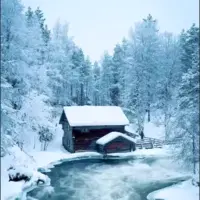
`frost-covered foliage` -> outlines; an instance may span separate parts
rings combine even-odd
[[[143,129],[147,116],[148,121],[154,121],[156,115],[159,113],[159,123],[164,124],[165,130],[165,139],[170,140],[174,143],[178,142],[178,147],[176,147],[178,158],[183,160],[185,164],[194,165],[199,159],[199,67],[199,28],[194,25],[188,30],[182,32],[178,37],[170,33],[160,33],[157,27],[157,20],[154,20],[150,14],[146,19],[136,25],[132,31],[129,40],[123,39],[122,43],[116,45],[113,56],[105,54],[101,63],[101,80],[100,85],[101,103],[107,105],[121,105],[131,122],[137,125],[137,129]]]
[[[55,134],[56,126],[58,122],[58,113],[60,116],[61,107],[65,105],[80,105],[91,104],[99,99],[100,93],[98,85],[93,72],[92,65],[88,57],[85,57],[83,51],[75,45],[73,41],[68,35],[68,24],[63,25],[58,21],[51,33],[45,23],[45,19],[43,13],[39,8],[33,10],[29,7],[27,11],[23,12],[23,7],[19,0],[11,0],[9,1],[2,1],[2,29],[1,36],[2,58],[1,62],[2,74],[1,80],[2,96],[2,109],[1,118],[3,123],[1,129],[2,136],[1,149],[3,150],[2,156],[6,154],[6,147],[13,145],[17,145],[22,149],[38,149],[38,143],[42,142],[42,149],[46,149],[48,145],[53,139]],[[98,91],[98,93],[92,91]]]
[[[39,124],[49,126],[51,117],[46,116],[51,114],[51,108],[46,109],[47,105],[45,102],[45,95],[49,95],[50,89],[46,86],[48,85],[47,66],[44,61],[46,59],[44,55],[48,48],[47,42],[44,38],[49,33],[44,24],[44,20],[42,16],[42,11],[38,9],[34,12],[29,8],[25,15],[23,12],[23,7],[18,0],[13,0],[9,1],[2,1],[2,20],[1,45],[2,49],[1,56],[2,56],[1,65],[2,72],[1,77],[2,111],[1,115],[2,123],[1,132],[2,138],[1,147],[5,152],[8,146],[17,145],[22,149],[26,147],[32,148],[33,139],[38,131]]]
[[[49,143],[50,142],[53,140],[53,133],[48,129],[50,128],[46,128],[42,127],[39,132],[38,135],[39,133],[39,140],[41,143],[43,147],[42,146],[41,150],[46,150]]]
[[[176,146],[177,156],[183,160],[184,160],[184,164],[190,167],[192,166],[193,172],[197,174],[197,166],[199,162],[200,155],[199,154],[199,123],[199,29],[194,25],[186,32],[185,39],[185,46],[183,46],[182,57],[182,64],[184,73],[183,74],[181,82],[179,86],[179,91],[177,97],[178,101],[178,105],[176,115],[175,115],[173,135],[175,138],[178,137],[182,140]]]
[[[121,44],[115,46],[113,57],[106,53],[105,54],[101,63],[101,77],[100,86],[101,102],[104,106],[105,104],[114,105],[118,105],[122,106],[132,122],[137,124],[138,129],[143,129],[146,116],[148,121],[153,120],[155,113],[159,110],[165,117],[166,135],[169,131],[170,121],[174,114],[174,105],[177,100],[173,98],[176,94],[181,75],[180,53],[180,43],[179,38],[174,36],[170,33],[160,33],[158,29],[158,22],[149,14],[146,19],[136,24],[134,29],[130,30],[130,37],[127,39],[123,39]]]

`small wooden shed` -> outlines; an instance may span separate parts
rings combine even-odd
[[[59,123],[61,124],[64,131],[62,142],[64,148],[70,152],[85,151],[96,151],[96,141],[100,138],[111,132],[120,132],[125,133],[125,126],[129,124],[129,121],[120,107],[116,106],[70,106],[68,107],[64,107]]]
[[[126,152],[135,151],[136,147],[135,142],[136,141],[132,138],[131,137],[119,132],[112,132],[102,137],[96,141],[96,148],[99,153],[107,154],[108,153],[113,153]]]

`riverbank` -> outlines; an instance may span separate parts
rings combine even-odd
[[[8,168],[11,166],[21,166],[33,172],[38,170],[38,168],[42,168],[45,170],[47,170],[53,167],[58,163],[59,163],[63,160],[71,159],[86,156],[100,156],[100,154],[93,152],[87,152],[81,153],[71,154],[68,152],[64,152],[63,150],[59,150],[55,152],[51,152],[45,151],[47,152],[40,151],[36,152],[31,152],[30,151],[29,156],[22,151],[17,147],[12,147],[10,150],[11,154],[1,158],[1,200],[12,200],[14,196],[15,197],[20,196],[25,183],[23,182],[25,181],[13,182],[9,182],[9,175]],[[9,189],[12,188],[12,190]]]
[[[43,170],[47,170],[53,167],[57,164],[66,160],[84,157],[84,156],[89,157],[102,157],[102,155],[96,152],[84,152],[76,153],[72,154],[66,151],[61,147],[56,150],[52,151],[35,151],[29,152],[29,156],[22,151],[17,147],[15,146],[10,149],[10,155],[4,156],[6,157],[1,158],[1,199],[4,200],[11,199],[11,197],[16,196],[17,196],[21,193],[24,183],[23,181],[17,182],[9,182],[8,173],[7,169],[11,166],[14,165],[20,165],[25,167],[31,170],[35,171],[39,168],[43,168]],[[134,152],[126,153],[119,153],[111,154],[111,156],[123,158],[126,158],[135,156],[139,158],[140,157],[141,158],[145,156],[165,156],[168,154],[165,149],[152,149],[150,150],[138,150]],[[9,189],[12,188],[12,191]]]
[[[39,168],[45,171],[50,169],[54,167],[55,165],[68,160],[73,159],[77,159],[86,157],[86,158],[90,157],[95,158],[103,158],[103,156],[96,152],[83,152],[71,154],[72,153],[66,152],[61,146],[61,148],[51,152],[49,151],[43,152],[45,151],[37,151],[29,153],[29,156],[22,151],[18,147],[14,147],[10,149],[11,155],[7,155],[6,157],[1,158],[1,199],[3,200],[12,199],[13,196],[20,196],[24,183],[23,181],[17,182],[9,182],[8,177],[8,173],[7,169],[12,165],[20,165],[26,167],[30,170],[36,171]],[[136,158],[136,159],[148,157],[149,158],[155,157],[156,158],[161,158],[165,157],[170,156],[167,147],[162,149],[155,149],[145,150],[145,149],[134,151],[136,152],[110,154],[110,156],[115,159],[126,158]],[[12,188],[12,191],[9,189]]]

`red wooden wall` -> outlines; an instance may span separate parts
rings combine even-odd
[[[85,150],[96,151],[96,140],[97,140],[107,134],[113,131],[118,131],[122,132],[124,129],[124,127],[120,127],[122,126],[115,128],[90,129],[89,132],[81,132],[81,130],[73,130],[74,144],[74,151],[83,151]]]

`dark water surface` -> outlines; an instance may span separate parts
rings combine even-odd
[[[186,179],[176,172],[167,160],[146,159],[140,160],[112,160],[90,159],[86,159],[82,160],[70,161],[61,164],[52,169],[51,172],[46,173],[51,179],[51,187],[35,189],[27,194],[35,199],[44,200],[146,200],[146,196],[152,191],[166,187]],[[50,189],[54,189],[49,196]]]

